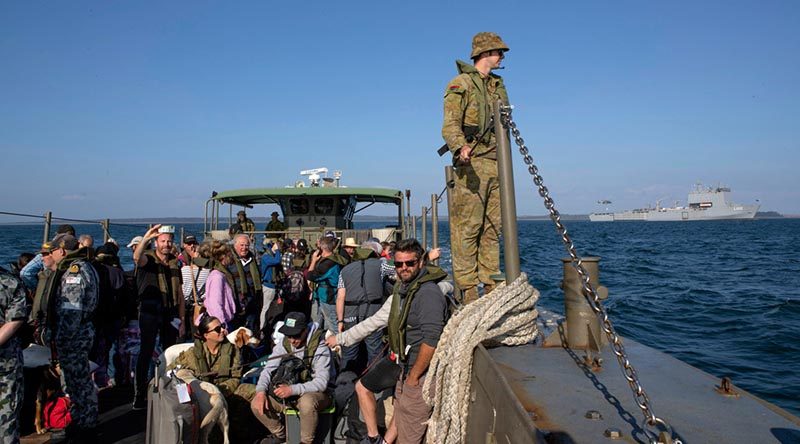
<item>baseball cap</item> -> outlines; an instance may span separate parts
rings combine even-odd
[[[291,312],[286,315],[283,326],[279,330],[279,332],[287,336],[296,336],[302,333],[302,332],[308,325],[306,317],[302,312]]]
[[[78,240],[73,236],[65,233],[61,233],[56,235],[51,241],[45,242],[42,246],[41,252],[50,252],[59,248],[63,248],[69,251],[76,250],[79,245]]]
[[[334,232],[329,230],[325,232],[324,237],[336,238],[336,236]]]
[[[183,239],[183,244],[196,244],[198,243],[197,238],[193,235],[185,235]]]
[[[132,239],[127,245],[127,248],[131,248],[137,245],[144,240],[142,236],[137,236],[133,238]]]

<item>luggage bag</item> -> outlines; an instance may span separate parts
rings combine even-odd
[[[168,443],[185,444],[193,444],[198,442],[200,421],[199,414],[199,407],[195,397],[191,395],[191,401],[187,403],[180,403],[176,387],[181,381],[173,376],[157,375],[148,386],[148,403],[146,437],[146,444],[164,444]]]

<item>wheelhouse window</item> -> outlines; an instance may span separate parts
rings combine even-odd
[[[309,208],[308,200],[305,198],[290,198],[289,203],[290,213],[295,214],[308,214]]]
[[[317,198],[314,202],[314,210],[315,214],[320,215],[329,215],[333,214],[334,206],[334,198]]]

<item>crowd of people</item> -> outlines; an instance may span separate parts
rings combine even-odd
[[[54,430],[54,442],[97,442],[97,392],[110,386],[134,383],[133,410],[147,409],[147,392],[154,374],[154,357],[174,344],[194,342],[172,365],[187,368],[220,387],[232,410],[242,405],[271,433],[263,442],[283,442],[286,434],[280,414],[288,405],[299,412],[302,442],[313,441],[319,412],[337,403],[334,394],[341,375],[351,375],[350,386],[366,369],[365,384],[356,384],[357,404],[366,420],[365,442],[381,442],[374,395],[398,384],[396,420],[386,426],[387,442],[413,436],[408,427],[424,432],[425,404],[419,396],[424,375],[448,312],[443,292],[436,286],[432,297],[423,283],[441,281],[445,274],[427,261],[438,256],[438,249],[426,254],[416,240],[382,243],[373,238],[359,243],[353,238],[340,239],[330,230],[311,249],[306,239],[291,239],[278,232],[255,248],[253,234],[239,233],[228,241],[213,240],[199,241],[195,235],[186,235],[177,246],[173,226],[155,225],[128,243],[134,265],[126,271],[119,260],[119,247],[113,239],[96,248],[90,235],[77,236],[73,226],[63,224],[37,254],[21,254],[12,271],[2,270],[0,308],[0,363],[4,379],[15,381],[2,396],[16,401],[2,406],[0,418],[5,442],[18,442],[17,416],[21,402],[22,345],[32,342],[50,348],[64,383],[60,393],[67,396],[69,419],[64,430]],[[262,343],[246,360],[241,349],[232,346],[224,335],[244,326]],[[294,380],[273,380],[279,367],[289,365],[280,356],[294,356],[304,363],[305,373]],[[258,358],[266,363],[255,384],[242,383],[243,366]],[[125,337],[132,329],[140,342],[135,362],[124,359]],[[387,327],[397,330],[384,345]]]

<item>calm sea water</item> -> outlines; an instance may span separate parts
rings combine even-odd
[[[613,322],[620,333],[675,356],[716,376],[730,376],[735,384],[800,416],[800,286],[800,219],[779,220],[719,221],[680,223],[625,222],[621,223],[567,222],[568,227],[580,254],[601,256],[600,280],[609,290],[608,308]],[[563,313],[562,293],[558,287],[562,272],[560,258],[567,255],[550,221],[521,221],[519,227],[522,268],[542,295],[540,306]],[[37,225],[0,225],[0,263],[5,264],[15,259],[19,252],[36,250],[42,239],[42,227]],[[145,226],[112,226],[112,235],[124,246],[133,236],[144,233]],[[78,232],[102,236],[99,226],[76,225]],[[439,230],[442,244],[447,245],[447,223],[442,223]],[[186,225],[185,232],[199,234],[201,225]],[[130,253],[123,247],[122,263],[130,267]],[[444,248],[444,267],[449,268],[449,249]],[[381,224],[360,224],[364,228]]]

